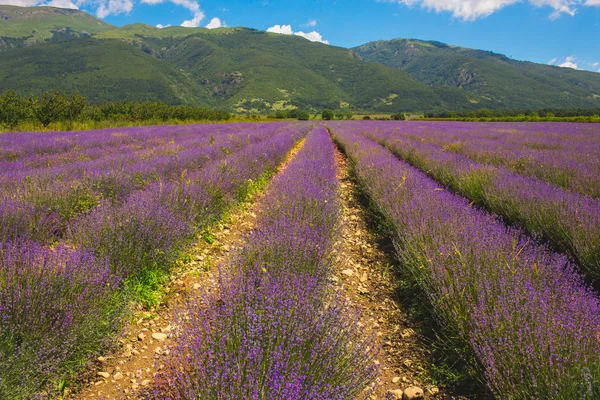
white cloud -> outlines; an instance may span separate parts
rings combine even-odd
[[[219,28],[222,27],[226,27],[226,26],[225,22],[221,21],[219,18],[215,17],[211,19],[211,20],[206,26],[206,28],[211,29]]]
[[[330,44],[327,40],[323,40],[322,35],[315,31],[307,33],[306,33],[299,31],[300,32],[295,32],[294,35],[300,36],[305,38],[313,42],[318,42],[326,44]]]
[[[131,12],[133,8],[133,0],[108,0],[110,1],[100,4],[95,14],[100,18],[105,18],[106,16],[127,13]]]
[[[39,1],[37,0],[0,0],[0,4],[5,5],[9,5],[27,7],[41,5]]]
[[[410,7],[416,6],[437,12],[450,12],[454,18],[462,19],[464,21],[472,21],[480,18],[484,18],[505,7],[520,2],[520,0],[376,0],[379,2],[383,2],[403,4]],[[549,17],[554,20],[564,14],[574,16],[577,11],[578,6],[600,6],[600,0],[528,0],[529,3],[537,7],[550,7],[553,11]]]
[[[288,35],[292,35],[293,31],[291,25],[275,25],[267,29],[267,32],[282,34]]]
[[[157,28],[162,29],[167,28],[171,26],[170,24],[165,25],[159,24],[156,25]]]
[[[200,8],[200,6],[197,1],[191,0],[169,0],[168,1],[174,4],[182,7],[188,10],[193,13],[193,18],[189,20],[186,20],[180,25],[186,27],[198,27],[204,18],[204,14]],[[140,0],[141,3],[152,5],[160,4],[168,0],[166,0]]]
[[[303,37],[309,40],[314,42],[318,42],[326,44],[330,44],[327,40],[323,40],[322,35],[315,31],[307,33],[300,31],[294,32],[291,25],[276,25],[267,29],[267,32],[282,34],[287,35],[294,35]]]
[[[79,7],[68,0],[53,0],[46,4],[44,4],[48,6],[55,7],[69,9],[79,9]]]
[[[204,14],[201,12],[197,12],[191,20],[187,20],[182,23],[181,26],[184,27],[196,27],[200,26],[201,21],[204,19]]]
[[[565,61],[563,63],[559,64],[559,67],[570,68],[574,69],[578,69],[578,64],[574,61],[576,61],[574,56],[567,56],[565,59]]]
[[[596,62],[589,64],[593,67],[598,67],[600,64],[600,62]]]
[[[558,59],[556,56],[555,58],[551,59],[548,63],[548,65],[554,65]]]
[[[301,26],[306,27],[316,27],[317,23],[317,20],[313,19],[309,19],[306,23]]]

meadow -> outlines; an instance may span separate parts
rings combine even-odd
[[[83,386],[80,376],[93,367],[96,357],[117,351],[120,334],[128,328],[135,308],[150,309],[164,302],[164,286],[178,260],[188,256],[190,246],[235,208],[255,200],[256,221],[246,238],[214,269],[215,283],[199,289],[172,309],[173,344],[161,369],[135,397],[153,399],[373,399],[385,364],[382,349],[387,341],[362,323],[373,311],[350,299],[339,282],[340,244],[346,239],[347,211],[342,204],[338,157],[345,158],[365,200],[363,207],[377,220],[376,232],[394,245],[387,250],[400,286],[411,293],[429,322],[418,335],[433,331],[430,341],[463,367],[478,393],[457,393],[469,397],[507,399],[600,399],[600,126],[593,124],[531,123],[481,123],[417,121],[332,121],[324,122],[285,122],[131,127],[88,131],[56,132],[16,132],[0,134],[0,399],[58,398]],[[450,394],[454,382],[435,382]],[[432,390],[424,398],[438,398]]]

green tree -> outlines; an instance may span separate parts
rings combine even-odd
[[[71,123],[79,117],[82,113],[86,105],[86,98],[82,96],[78,93],[75,93],[70,96],[67,103],[62,117],[66,120]]]
[[[64,119],[69,106],[69,102],[67,98],[64,94],[54,91],[56,92],[43,93],[33,110],[36,118],[45,128],[51,123],[59,121]]]
[[[322,119],[325,120],[333,120],[334,118],[334,113],[332,110],[326,109],[328,110],[324,110],[322,114]]]
[[[309,120],[310,118],[310,114],[306,111],[299,111],[298,114],[298,120]]]
[[[32,110],[32,103],[31,99],[20,95],[14,90],[10,90],[0,97],[0,123],[6,125],[9,129],[13,129],[20,123],[24,121],[31,116]]]
[[[401,120],[405,120],[406,118],[404,113],[398,112],[399,113],[392,114],[391,117],[392,120],[396,120],[397,121]]]

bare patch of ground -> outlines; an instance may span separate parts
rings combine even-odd
[[[341,152],[336,149],[336,158],[342,203],[344,211],[343,246],[334,279],[353,305],[362,311],[363,319],[360,323],[366,332],[374,332],[379,339],[382,349],[379,360],[381,371],[372,399],[395,399],[412,386],[422,389],[424,397],[415,398],[435,399],[448,398],[442,389],[427,383],[424,366],[430,360],[430,356],[417,332],[418,323],[397,303],[395,292],[397,285],[396,277],[384,250],[375,234],[368,228],[366,212],[360,202],[357,183],[351,177],[347,160]]]

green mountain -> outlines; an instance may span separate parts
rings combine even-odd
[[[94,102],[125,99],[159,101],[175,104],[189,104],[225,108],[242,112],[260,112],[299,107],[317,110],[324,108],[362,110],[385,112],[408,111],[434,111],[483,108],[586,107],[600,106],[598,98],[600,75],[513,61],[503,56],[434,43],[410,41],[398,52],[381,41],[352,50],[311,42],[301,37],[274,34],[245,28],[222,28],[216,29],[172,27],[161,29],[142,24],[114,27],[79,11],[45,7],[26,8],[0,5],[0,92],[7,89],[36,94],[53,89],[69,92],[78,91]],[[459,77],[452,75],[456,69]]]
[[[82,36],[86,36],[113,29],[114,27],[83,12],[76,10],[64,9],[49,7],[23,7],[0,5],[0,51],[21,47],[38,43],[60,41]]]
[[[424,41],[409,39],[395,39],[388,41],[375,41],[353,49],[363,60],[376,63],[407,72],[424,84],[439,87],[459,88],[472,96],[490,101],[494,104],[493,108],[505,108],[582,107],[591,106],[600,107],[600,73],[590,72],[513,60],[501,54],[453,46],[433,41]]]

